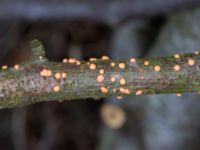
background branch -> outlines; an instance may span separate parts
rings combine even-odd
[[[46,3],[38,1],[30,2],[32,1],[4,1],[0,2],[0,19],[3,20],[24,19],[28,21],[45,20],[57,20],[61,19],[70,20],[83,19],[87,19],[95,21],[102,22],[109,24],[115,24],[127,19],[131,17],[138,18],[147,18],[159,16],[166,15],[174,11],[181,10],[186,8],[190,8],[198,6],[200,4],[199,0],[175,0],[177,1],[171,0],[166,1],[164,0],[154,0],[150,2],[149,1],[137,0],[132,1],[130,0],[124,1],[107,1],[81,2],[63,1],[59,3],[54,2],[50,2]]]

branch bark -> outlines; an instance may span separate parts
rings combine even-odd
[[[8,108],[26,105],[38,102],[42,102],[56,100],[68,100],[92,98],[98,99],[112,95],[118,96],[131,95],[148,95],[170,93],[196,92],[200,91],[200,55],[197,51],[193,54],[186,54],[157,58],[150,58],[123,60],[110,60],[105,57],[101,59],[86,61],[80,61],[73,59],[64,60],[64,62],[51,62],[45,58],[45,52],[43,46],[38,40],[34,40],[31,44],[31,55],[29,59],[21,64],[10,68],[3,66],[0,72],[0,108]]]

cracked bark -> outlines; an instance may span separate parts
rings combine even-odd
[[[91,98],[98,99],[112,95],[118,96],[131,95],[147,95],[171,93],[196,92],[200,91],[200,72],[199,68],[200,64],[200,53],[188,54],[181,54],[175,57],[173,56],[169,56],[157,58],[152,58],[134,59],[137,61],[133,62],[129,60],[106,60],[98,59],[94,61],[82,61],[80,65],[74,63],[52,62],[45,58],[45,52],[43,46],[38,40],[31,41],[31,55],[28,60],[20,64],[19,68],[13,67],[6,68],[2,67],[0,74],[0,108],[9,108],[22,106],[39,102],[43,102],[57,100],[70,100]],[[104,74],[100,74],[105,78],[103,81],[96,79],[98,78],[100,69],[104,69]],[[66,73],[67,77],[55,77],[56,72],[62,75],[62,73]],[[47,76],[42,74],[43,69],[52,73]],[[115,78],[115,82],[111,81],[111,77]],[[115,64],[115,66],[111,66],[111,62]],[[126,66],[120,68],[120,64]],[[93,64],[94,69],[92,69],[92,64]]]

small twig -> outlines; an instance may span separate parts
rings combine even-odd
[[[127,19],[131,17],[138,18],[147,18],[165,15],[178,10],[194,7],[200,4],[200,0],[162,0],[144,1],[136,0],[132,1],[130,0],[124,1],[111,1],[77,2],[70,1],[66,2],[56,3],[48,2],[48,3],[25,1],[4,1],[0,2],[0,20],[7,20],[9,21],[15,19],[19,20],[20,19],[24,19],[28,21],[45,20],[57,20],[62,19],[69,20],[84,19],[96,21],[101,22],[108,24],[115,24]]]

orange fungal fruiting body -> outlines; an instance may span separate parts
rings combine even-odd
[[[55,92],[59,92],[60,90],[60,86],[56,85],[56,87],[55,85],[53,89],[54,91]]]
[[[115,93],[117,91],[116,88],[113,88],[113,92]]]
[[[137,62],[136,61],[136,59],[134,58],[130,58],[130,62],[133,63]]]
[[[181,67],[180,69],[180,65],[174,65],[174,70],[176,71],[180,71]]]
[[[125,85],[126,83],[126,81],[123,77],[121,80],[120,78],[120,83],[121,85]]]
[[[119,67],[120,69],[124,69],[125,67],[125,63],[119,63]]]
[[[149,65],[149,61],[144,61],[144,65],[147,66]]]
[[[116,81],[116,78],[115,77],[111,77],[111,81],[114,82]]]
[[[104,93],[108,93],[108,88],[104,87],[101,87],[101,92]]]
[[[68,62],[71,63],[76,63],[76,59],[74,58],[69,58]]]
[[[7,65],[3,65],[2,68],[2,70],[4,70],[8,69],[8,66]]]
[[[96,61],[98,59],[94,58],[91,58],[88,60],[92,61]]]
[[[68,61],[65,57],[63,60],[63,63],[67,63]]]
[[[50,77],[52,75],[52,71],[47,69],[44,69],[40,71],[40,75],[44,77]]]
[[[81,64],[82,63],[78,60],[76,60],[76,64],[77,66]]]
[[[56,73],[55,76],[55,78],[59,80],[60,78],[61,80],[61,75],[62,77],[61,73]]]
[[[104,74],[104,69],[100,69],[99,72],[100,74]]]
[[[136,95],[142,95],[142,90],[138,90],[137,92],[136,90]]]
[[[194,59],[189,59],[188,61],[188,65],[191,66],[193,66],[195,63]]]
[[[67,75],[64,71],[62,74],[62,78],[65,79],[67,78]]]
[[[96,69],[96,65],[94,64],[90,64],[89,67],[91,70],[95,70]]]
[[[113,66],[114,68],[115,64],[113,61],[110,65],[111,65],[112,68]]]
[[[107,56],[102,56],[101,59],[104,60],[109,60],[109,57]]]
[[[180,59],[180,55],[179,54],[175,54],[174,57],[178,59],[179,57]]]
[[[158,65],[157,64],[154,68],[155,71],[158,72],[161,70],[160,66]]]
[[[16,70],[19,70],[20,66],[19,64],[15,64],[14,67]]]
[[[104,80],[104,76],[102,75],[98,75],[97,80],[99,82],[103,82]]]

